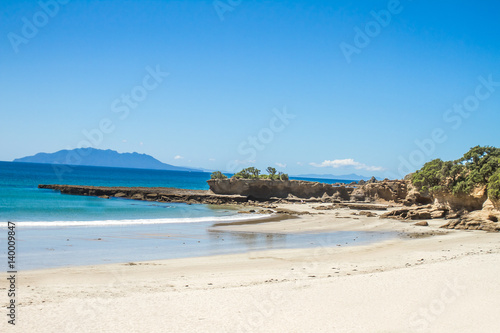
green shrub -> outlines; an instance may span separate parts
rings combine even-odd
[[[275,179],[276,177],[277,170],[273,167],[269,167],[265,170],[268,172],[269,178],[270,179]]]
[[[227,179],[228,177],[221,172],[220,171],[216,171],[211,174],[211,179]]]
[[[284,181],[288,181],[289,179],[288,174],[283,173],[281,172],[280,171],[278,175],[280,180]]]
[[[472,148],[458,160],[444,162],[440,159],[436,159],[429,162],[411,176],[412,182],[417,188],[424,192],[448,191],[454,194],[469,194],[476,186],[487,185],[489,195],[493,197],[500,196],[499,189],[500,186],[498,173],[500,169],[500,148],[486,146],[486,147],[477,146]]]
[[[258,179],[259,177],[260,170],[259,170],[254,167],[250,167],[242,169],[240,172],[239,172],[233,175],[232,178],[241,179]]]
[[[500,168],[498,168],[494,174],[489,178],[488,187],[488,196],[494,199],[499,200],[500,198]]]
[[[288,180],[288,175],[281,172],[277,173],[276,169],[272,167],[269,167],[265,170],[269,173],[267,175],[263,174],[261,176],[260,170],[254,167],[249,167],[243,169],[232,176],[232,178],[237,179],[267,179],[276,180],[274,179],[283,180]]]
[[[414,173],[412,177],[412,181],[415,186],[421,189],[427,190],[434,187],[439,185],[443,180],[442,171],[444,162],[440,159],[436,159],[426,163],[422,168]]]

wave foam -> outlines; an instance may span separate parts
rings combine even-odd
[[[99,226],[111,226],[134,225],[172,224],[173,223],[189,223],[212,222],[235,222],[249,220],[256,220],[270,217],[272,214],[240,214],[231,216],[211,217],[185,218],[148,219],[126,220],[77,221],[36,221],[16,222],[16,227],[55,227],[78,226],[86,226],[90,227]]]

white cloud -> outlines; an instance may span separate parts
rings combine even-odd
[[[248,165],[256,162],[256,160],[234,160],[232,161],[234,164],[241,165]]]
[[[337,159],[335,160],[326,160],[320,163],[313,163],[315,162],[308,163],[311,165],[315,167],[330,167],[334,168],[345,167],[353,167],[358,170],[361,169],[369,171],[380,171],[385,170],[381,167],[377,166],[369,166],[365,164],[358,162],[353,159]]]
[[[303,163],[301,162],[297,162],[297,165],[303,165]]]
[[[184,157],[180,155],[177,155],[173,158],[176,160],[183,159]]]
[[[277,166],[282,168],[286,168],[287,164],[285,163],[280,163],[276,162],[275,165],[277,165]]]
[[[215,158],[209,158],[208,160],[212,162],[216,160]]]

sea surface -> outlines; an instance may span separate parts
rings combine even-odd
[[[361,244],[394,237],[392,233],[354,233],[350,232],[327,234],[278,234],[222,232],[212,227],[214,223],[267,217],[264,215],[238,214],[236,209],[228,207],[197,204],[147,202],[119,198],[103,199],[96,197],[65,195],[53,190],[37,188],[38,184],[68,184],[73,185],[171,187],[191,189],[208,189],[207,181],[210,177],[210,173],[79,166],[68,166],[28,163],[0,162],[0,246],[6,259],[7,221],[16,222],[16,269],[20,270],[79,265],[140,261],[233,253],[270,249]],[[325,183],[348,182],[329,179]],[[8,261],[4,259],[1,265],[6,266]]]

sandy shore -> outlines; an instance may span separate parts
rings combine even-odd
[[[4,313],[0,325],[0,332],[325,332],[500,332],[500,322],[497,316],[500,305],[500,234],[477,231],[440,230],[443,220],[431,220],[429,227],[419,227],[399,221],[352,215],[353,210],[343,209],[319,211],[311,209],[315,204],[280,205],[287,209],[311,211],[315,214],[277,222],[216,227],[225,230],[277,232],[376,231],[397,231],[411,236],[369,245],[346,247],[342,246],[287,250],[277,250],[220,256],[67,268],[20,272],[18,276],[17,321],[15,328],[8,324]],[[2,281],[2,309],[6,313],[6,284]],[[7,281],[4,272],[0,279]]]

